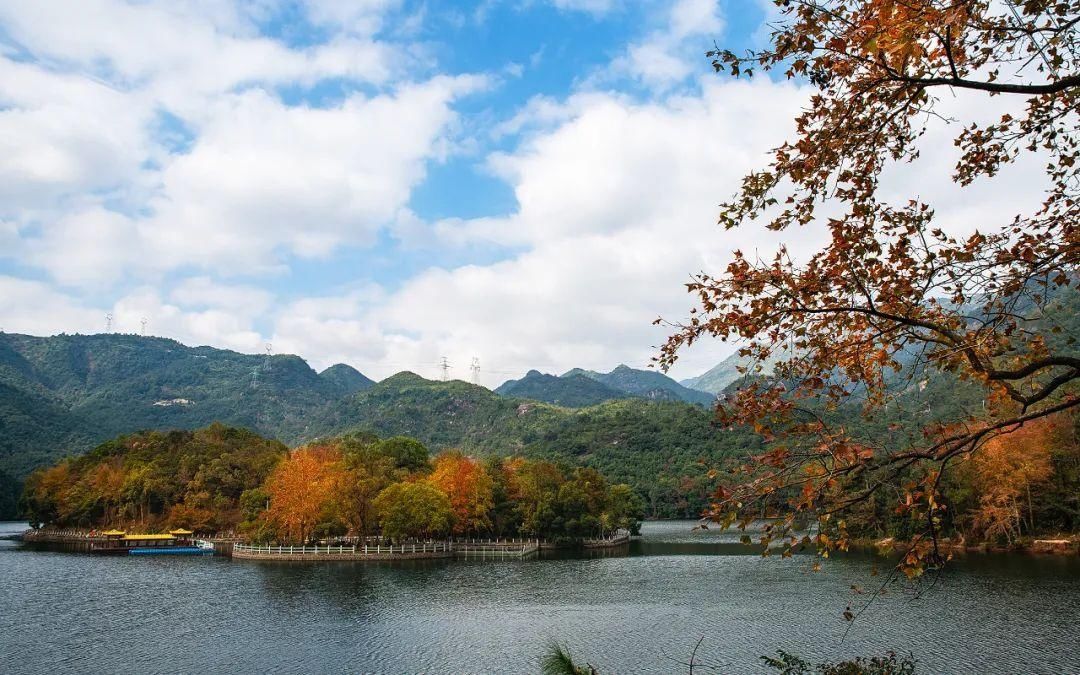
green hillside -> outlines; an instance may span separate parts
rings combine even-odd
[[[628,393],[609,386],[590,377],[580,374],[570,374],[560,377],[531,370],[520,380],[509,380],[496,389],[496,393],[506,396],[529,399],[567,407],[576,408],[599,404],[606,401],[629,397]]]
[[[459,381],[444,382],[427,380],[412,373],[400,373],[333,406],[321,423],[322,434],[329,437],[347,430],[366,431],[382,436],[399,434],[415,437],[434,450],[455,447],[480,455],[521,455],[565,460],[599,469],[614,481],[629,483],[648,500],[650,516],[696,516],[706,504],[709,488],[708,471],[734,456],[742,456],[759,448],[757,437],[745,432],[724,432],[711,428],[712,411],[688,403],[627,398],[578,409],[567,408],[496,394],[482,387]]]
[[[341,395],[349,395],[368,388],[375,382],[347,364],[336,364],[319,373],[319,377]]]
[[[406,371],[376,384],[348,366],[338,365],[316,374],[300,357],[249,355],[206,347],[188,347],[172,340],[124,335],[63,335],[46,338],[0,333],[0,469],[10,477],[0,487],[8,502],[28,472],[66,456],[79,455],[111,438],[144,430],[197,429],[218,422],[248,429],[291,445],[352,430],[369,431],[383,437],[402,435],[417,437],[435,451],[456,446],[475,454],[555,457],[601,469],[618,482],[628,482],[653,501],[653,515],[693,514],[703,506],[705,490],[699,484],[709,464],[755,442],[746,435],[737,444],[709,429],[710,413],[701,407],[680,402],[635,398],[588,377],[539,376],[549,385],[551,380],[570,394],[560,406],[516,396],[504,396],[462,381],[433,382]]]
[[[602,373],[579,369],[574,369],[564,374],[564,378],[582,375],[629,395],[654,400],[682,401],[710,406],[715,400],[714,395],[703,390],[692,389],[659,372],[651,370],[635,369],[621,364],[609,373]]]
[[[0,468],[17,478],[64,455],[83,452],[108,438],[142,429],[199,428],[216,421],[246,427],[290,443],[309,437],[308,426],[313,417],[343,396],[369,385],[371,381],[347,366],[334,367],[320,375],[298,357],[249,355],[206,347],[189,347],[168,339],[115,334],[97,335],[62,335],[45,338],[3,333],[0,337]]]

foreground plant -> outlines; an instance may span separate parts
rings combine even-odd
[[[777,657],[761,657],[766,665],[778,671],[783,675],[914,675],[916,662],[912,657],[899,657],[892,651],[881,657],[857,657],[851,660],[834,663],[828,662],[815,665],[797,656],[778,650]]]
[[[776,657],[762,656],[761,660],[769,667],[779,671],[783,675],[915,675],[917,662],[911,656],[901,657],[891,651],[880,657],[860,657],[835,663],[829,662],[813,664],[800,657],[778,649]],[[591,665],[581,666],[575,663],[567,650],[558,643],[552,643],[542,661],[542,672],[546,675],[598,675],[599,671]],[[714,667],[703,665],[695,660],[697,651],[701,644],[699,639],[688,662],[678,664],[688,668],[691,675],[699,668],[712,672]]]
[[[554,643],[549,648],[542,661],[542,671],[544,675],[597,675],[597,671],[590,665],[582,666],[575,664],[569,652],[559,644]]]
[[[940,486],[950,468],[997,437],[1079,406],[1080,352],[1055,321],[1050,305],[1076,287],[1080,247],[1078,175],[1080,52],[1077,42],[1080,2],[1040,0],[994,2],[966,0],[774,0],[781,14],[767,50],[740,55],[724,50],[711,53],[715,68],[741,78],[778,67],[815,88],[808,107],[797,119],[797,139],[777,148],[768,169],[746,175],[738,194],[721,208],[720,224],[729,229],[754,221],[775,232],[812,224],[828,230],[827,244],[810,256],[795,257],[784,247],[763,261],[738,252],[722,274],[702,274],[688,286],[699,302],[688,322],[678,323],[657,360],[670,368],[683,348],[704,337],[743,341],[742,354],[760,363],[777,361],[775,378],[757,378],[725,399],[717,414],[721,425],[751,427],[772,443],[768,451],[752,458],[717,490],[710,516],[727,524],[779,509],[786,517],[767,530],[763,543],[781,539],[791,548],[812,543],[823,556],[850,543],[844,515],[884,493],[911,522],[912,545],[899,564],[908,577],[941,565],[948,557],[937,544],[946,509]],[[938,225],[933,207],[915,197],[902,203],[887,203],[879,187],[888,166],[917,160],[929,120],[942,120],[941,96],[963,96],[969,111],[999,102],[1005,111],[996,121],[951,120],[960,154],[951,176],[925,176],[926,182],[952,180],[960,189],[993,176],[1022,156],[1035,153],[1045,168],[1046,188],[1034,213],[1005,215],[961,237]],[[947,426],[923,422],[913,434],[890,433],[876,440],[859,438],[830,412],[855,401],[869,417],[886,409],[901,390],[938,372],[982,387],[985,409]],[[793,524],[800,513],[817,517],[812,539],[797,535]]]

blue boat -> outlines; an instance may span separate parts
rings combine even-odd
[[[129,555],[176,555],[199,556],[212,556],[214,552],[212,548],[204,548],[196,546],[168,546],[166,547],[132,548],[127,550]]]
[[[212,556],[214,552],[212,543],[192,539],[192,531],[184,529],[175,529],[166,534],[159,533],[131,534],[118,530],[110,530],[100,534],[106,541],[92,544],[90,552],[98,554],[113,555],[169,555]]]

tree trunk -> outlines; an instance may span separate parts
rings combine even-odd
[[[1035,532],[1035,528],[1032,497],[1030,486],[1030,482],[1026,482],[1025,485],[1027,496],[1029,515],[1029,534],[1034,536]]]

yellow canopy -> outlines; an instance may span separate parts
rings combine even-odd
[[[121,536],[125,535],[125,531],[115,530],[117,529],[111,529],[113,530],[108,530],[101,533],[102,535],[107,536]]]
[[[184,529],[179,529],[169,530],[169,534],[178,536],[183,535],[190,535],[194,533],[190,530]]]
[[[124,540],[166,540],[176,538],[170,534],[128,534],[124,536]]]

